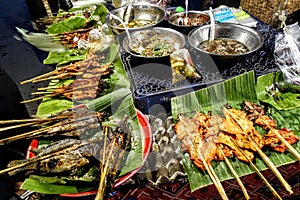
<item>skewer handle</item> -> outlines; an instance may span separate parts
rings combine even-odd
[[[283,177],[271,160],[270,160],[258,146],[254,140],[248,135],[249,138],[255,148],[261,157],[267,165],[279,180],[282,184],[286,190],[287,192],[288,190],[289,194],[293,194],[292,188],[288,183]]]

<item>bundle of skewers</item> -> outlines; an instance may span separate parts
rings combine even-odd
[[[95,99],[99,94],[105,90],[109,86],[105,83],[104,79],[109,77],[113,72],[113,67],[112,63],[104,63],[105,55],[92,55],[84,60],[69,64],[65,66],[59,67],[53,71],[25,81],[21,82],[21,84],[43,82],[41,81],[58,80],[71,79],[75,79],[72,83],[68,85],[50,86],[42,88],[38,88],[37,92],[31,93],[34,95],[44,95],[28,100],[22,101],[22,103],[27,103],[45,98],[64,97],[70,100],[80,101],[88,99]]]
[[[272,162],[265,154],[262,149],[267,146],[280,153],[284,152],[288,150],[300,161],[300,154],[291,146],[300,139],[292,131],[285,128],[277,129],[276,121],[266,114],[264,108],[248,101],[244,101],[242,105],[244,110],[235,109],[227,105],[222,108],[223,116],[219,115],[214,115],[211,111],[207,114],[196,111],[192,118],[185,117],[183,113],[178,115],[178,121],[174,127],[182,146],[189,154],[190,158],[197,167],[203,170],[206,170],[217,189],[223,199],[228,199],[224,189],[212,166],[212,161],[224,161],[237,181],[243,192],[246,199],[250,198],[242,182],[228,159],[234,156],[243,162],[249,163],[251,167],[259,176],[277,198],[282,199],[271,185],[264,177],[252,161],[257,153],[279,180],[286,190],[291,194],[293,193],[291,186],[286,181]],[[268,133],[262,135],[256,130],[255,126],[260,126]]]
[[[104,121],[109,121],[107,113],[91,111],[84,108],[72,108],[47,118],[38,118],[19,120],[10,120],[0,121],[1,124],[7,124],[14,123],[13,126],[7,126],[4,130],[16,128],[21,126],[43,127],[42,128],[15,136],[1,139],[0,144],[3,145],[19,140],[32,138],[54,140],[51,144],[30,151],[36,156],[21,160],[15,160],[10,162],[6,169],[0,170],[0,175],[5,174],[14,175],[21,172],[26,172],[27,175],[67,176],[72,177],[82,175],[83,172],[88,173],[90,169],[94,170],[93,174],[97,174],[98,177],[93,177],[93,181],[97,180],[99,184],[96,199],[103,199],[113,186],[114,183],[126,157],[126,152],[131,149],[132,128],[128,116],[124,116],[121,120],[103,124]],[[19,126],[14,124],[21,123]]]

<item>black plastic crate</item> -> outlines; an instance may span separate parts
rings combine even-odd
[[[156,114],[165,111],[166,113],[170,112],[171,108],[170,98],[181,95],[215,84],[242,74],[249,71],[254,70],[256,76],[258,76],[279,70],[275,64],[273,56],[275,38],[277,31],[271,27],[259,21],[257,26],[257,30],[260,31],[264,38],[264,45],[257,51],[249,55],[235,63],[233,63],[231,67],[224,69],[217,67],[215,63],[211,57],[198,51],[186,42],[185,48],[187,48],[192,56],[193,62],[201,78],[196,80],[188,80],[172,84],[172,75],[169,60],[164,59],[160,60],[153,60],[149,63],[145,60],[131,56],[121,50],[121,58],[130,79],[132,92],[136,107],[144,113],[149,114]]]

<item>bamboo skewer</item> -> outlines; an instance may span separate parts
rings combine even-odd
[[[288,183],[283,177],[276,167],[272,162],[259,147],[252,137],[248,134],[247,135],[247,130],[244,130],[244,129],[238,122],[235,116],[233,116],[231,112],[228,109],[224,108],[224,109],[230,116],[235,122],[239,127],[240,131],[244,133],[246,135],[248,139],[254,147],[255,149],[267,165],[279,180],[287,191],[291,194],[293,194],[292,188]],[[239,117],[238,115],[237,117]]]
[[[58,71],[56,70],[49,72],[38,76],[27,80],[25,80],[19,83],[21,84],[22,84],[22,85],[33,81],[34,80],[42,78],[53,75],[54,74]]]
[[[40,134],[44,131],[46,131],[58,126],[62,125],[60,124],[57,124],[47,127],[36,130],[35,130],[25,133],[17,135],[2,139],[0,139],[0,145],[3,145],[16,140],[26,138],[27,136],[31,136],[31,138],[34,136],[36,136]]]
[[[74,73],[65,73],[54,76],[46,77],[47,78],[36,79],[31,82],[35,83],[45,81],[58,79],[63,78],[66,76],[76,76],[81,75],[84,73],[82,72],[78,72]]]
[[[230,138],[230,139],[232,142],[237,148],[244,156],[248,161],[250,165],[255,171],[258,175],[263,181],[273,194],[277,199],[282,199],[276,191],[271,185],[265,178],[261,173],[259,170],[253,163],[246,154],[235,142],[235,141]]]
[[[114,148],[115,138],[112,142],[113,145],[112,146],[108,154],[108,156],[106,159],[106,150],[107,144],[106,146],[107,139],[106,141],[107,135],[108,130],[106,126],[105,132],[104,139],[102,162],[105,163],[101,165],[100,169],[101,173],[100,178],[98,189],[95,199],[96,200],[102,200],[104,199],[106,184],[106,180],[108,168],[109,164]]]
[[[18,128],[26,126],[28,126],[36,124],[36,122],[30,122],[28,123],[20,124],[7,127],[0,128],[0,133],[2,131],[6,131],[12,129]]]
[[[213,168],[211,167],[209,167],[209,165],[203,157],[201,152],[200,151],[197,147],[196,143],[193,141],[194,148],[196,149],[199,157],[204,165],[205,168],[214,184],[220,195],[223,200],[228,200],[228,198],[224,189],[222,185],[214,172]]]
[[[244,185],[236,172],[228,159],[225,155],[223,151],[219,145],[217,145],[218,148],[224,158],[226,164],[235,178],[238,184],[242,190],[243,193],[246,200],[249,200],[250,198],[248,193]]]
[[[34,101],[41,100],[45,98],[49,97],[49,98],[54,96],[56,95],[44,95],[46,96],[37,97],[35,98],[22,101],[19,103],[29,103]]]
[[[288,190],[289,194],[293,194],[292,188],[288,183],[283,177],[271,160],[267,157],[257,145],[255,141],[248,135],[249,139],[252,140],[253,144],[253,145],[261,157],[267,165],[272,171],[282,184],[286,190],[287,192]]]

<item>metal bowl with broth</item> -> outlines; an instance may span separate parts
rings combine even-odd
[[[125,24],[129,31],[139,30],[142,29],[152,27],[160,23],[165,19],[166,15],[165,9],[162,7],[152,4],[134,4],[132,8],[132,16],[130,16],[131,19]],[[114,32],[118,34],[124,31],[125,31],[125,29],[122,23],[118,20],[113,17],[114,14],[116,16],[123,20],[127,7],[128,6],[124,6],[110,11],[105,18],[106,23]]]
[[[210,25],[205,25],[201,27],[193,29],[188,36],[188,40],[191,45],[198,50],[205,53],[219,57],[227,58],[231,57],[235,57],[247,55],[259,49],[263,44],[264,40],[262,36],[258,31],[253,28],[237,24],[229,23],[220,23],[215,25],[215,33],[213,41],[209,41],[209,35]]]
[[[168,22],[172,27],[173,28],[181,32],[186,34],[194,28],[197,27],[207,24],[210,22],[210,18],[209,15],[201,11],[192,11],[192,10],[187,12],[187,17],[185,12],[174,13],[169,16],[168,17]]]
[[[169,28],[156,27],[140,30],[130,33],[131,39],[131,44],[127,36],[123,41],[123,47],[125,51],[131,54],[136,57],[145,58],[155,58],[166,57],[175,51],[184,47],[185,45],[185,39],[184,35],[175,30]]]

